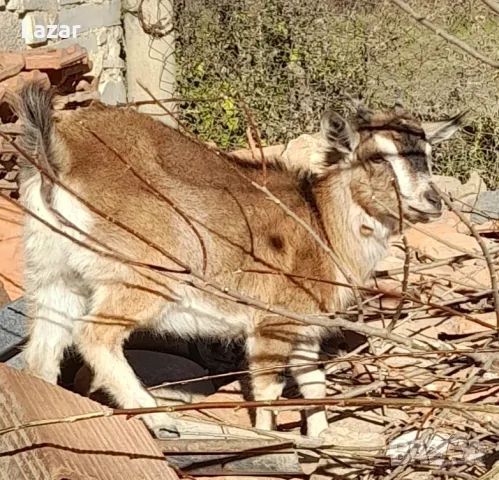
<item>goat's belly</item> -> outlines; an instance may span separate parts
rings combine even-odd
[[[240,313],[230,314],[219,309],[213,304],[201,301],[195,298],[189,298],[185,297],[177,303],[168,304],[162,311],[156,327],[160,331],[168,332],[183,338],[191,338],[198,337],[222,339],[231,339],[248,334],[251,329],[251,317]]]

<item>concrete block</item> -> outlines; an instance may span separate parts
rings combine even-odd
[[[7,5],[7,9],[13,11],[20,13],[31,11],[55,11],[57,8],[57,0],[10,0]]]
[[[97,4],[84,4],[71,7],[62,7],[59,12],[59,23],[62,25],[74,26],[72,25],[81,25],[79,32],[81,33],[94,28],[108,27],[113,26],[120,25],[121,8],[121,4],[120,0],[112,0]]]
[[[102,81],[102,82],[98,89],[101,97],[101,102],[111,105],[115,105],[118,103],[126,103],[126,89],[123,77],[116,76],[118,77],[111,77],[106,80]]]

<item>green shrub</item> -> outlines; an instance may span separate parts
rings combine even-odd
[[[251,108],[265,144],[283,143],[303,133],[317,132],[322,111],[331,106],[345,112],[344,92],[363,96],[374,109],[392,104],[398,87],[403,89],[406,105],[427,120],[450,115],[464,108],[472,108],[468,131],[436,151],[436,168],[439,173],[456,175],[464,181],[472,169],[478,169],[491,187],[499,187],[496,141],[499,119],[497,108],[491,108],[491,99],[497,99],[499,84],[497,72],[453,47],[421,26],[388,2],[356,2],[351,0],[175,0],[176,52],[178,94],[183,98],[205,100],[180,103],[181,119],[199,136],[228,149],[246,146],[247,119],[238,99],[242,97]],[[431,11],[432,20],[493,58],[499,44],[499,21],[479,0],[443,0],[437,4],[424,0],[413,4],[422,14]]]

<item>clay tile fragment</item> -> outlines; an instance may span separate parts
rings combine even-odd
[[[0,81],[10,78],[21,72],[25,64],[23,55],[21,53],[4,51],[0,53]]]
[[[57,70],[74,65],[79,63],[86,64],[88,63],[88,55],[86,49],[81,47],[80,45],[75,44],[63,49],[49,48],[36,49],[24,52],[25,68],[27,70],[51,70],[49,69]]]

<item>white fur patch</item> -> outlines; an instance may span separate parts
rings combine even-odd
[[[432,148],[430,144],[431,143],[425,142],[425,153],[428,165],[429,170],[431,176],[432,170],[432,162],[431,160]]]
[[[176,293],[180,300],[176,303],[168,303],[165,307],[158,322],[156,327],[158,331],[172,332],[182,338],[204,337],[208,338],[231,339],[248,332],[251,328],[251,314],[249,309],[247,315],[228,314],[218,309],[214,303],[204,301],[196,290],[191,287],[182,287]]]
[[[374,139],[376,144],[386,161],[390,162],[397,179],[400,190],[403,197],[410,198],[415,196],[414,187],[414,183],[406,164],[405,160],[401,158],[394,142],[384,136],[378,135],[374,135]]]

